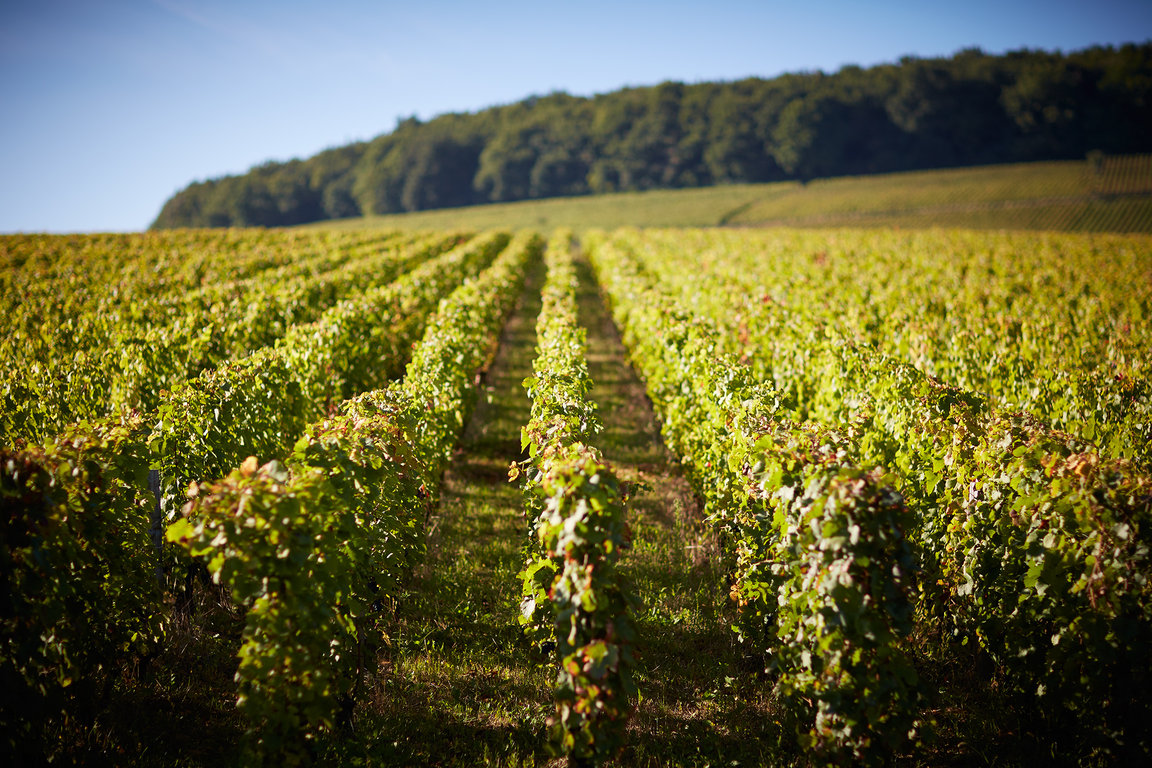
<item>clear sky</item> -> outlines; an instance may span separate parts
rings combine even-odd
[[[667,80],[694,82],[892,62],[904,55],[945,56],[974,45],[994,54],[1025,47],[1064,51],[1152,39],[1152,0],[969,0],[952,3],[918,0],[604,1],[391,2],[264,0],[0,0],[0,232],[131,230],[147,228],[167,197],[192,181],[243,171],[267,159],[285,160],[390,131],[399,117],[474,110],[560,89],[581,96]]]

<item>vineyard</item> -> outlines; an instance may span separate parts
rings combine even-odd
[[[1152,760],[1152,244],[1148,236],[943,230],[653,229],[452,232],[341,228],[0,237],[4,371],[0,380],[0,752],[5,764],[276,765],[1131,765]]]

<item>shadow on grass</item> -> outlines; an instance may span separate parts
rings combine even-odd
[[[359,734],[357,749],[348,749],[342,756],[345,763],[362,762],[376,766],[458,765],[465,766],[535,766],[544,764],[550,756],[542,749],[539,734],[543,724],[528,721],[515,725],[484,724],[473,717],[454,716],[437,704],[422,706],[415,704],[378,723],[380,731],[365,731]]]

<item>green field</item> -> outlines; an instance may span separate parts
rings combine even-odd
[[[795,182],[725,186],[550,199],[439,210],[318,223],[307,228],[399,227],[420,229],[551,228],[563,226],[579,230],[625,226],[783,226],[810,227],[873,226],[915,228],[932,227],[1100,232],[1152,232],[1152,156],[1107,157],[1099,167],[1087,161],[1050,162],[913,172]]]

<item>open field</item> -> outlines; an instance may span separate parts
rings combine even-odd
[[[397,226],[0,238],[4,290],[0,518],[0,752],[10,764],[163,765],[858,765],[1132,765],[1152,760],[1152,255],[1149,235],[852,228],[563,229],[471,232],[460,218],[449,229],[413,232]],[[989,180],[972,168],[968,178],[922,178],[919,201],[945,207]],[[751,187],[712,189],[715,208],[752,215]],[[1031,178],[1048,191],[1064,171],[1053,164]],[[875,211],[899,204],[872,180]],[[1034,193],[1005,181],[997,199]]]
[[[497,227],[549,229],[563,226],[580,230],[626,226],[778,226],[815,227],[872,226],[914,228],[932,227],[1100,232],[1152,232],[1152,156],[1106,157],[1099,166],[1087,161],[1050,162],[911,172],[815,180],[805,184],[786,182],[547,199],[308,224],[308,229],[388,227],[440,230],[453,228],[480,229]]]

